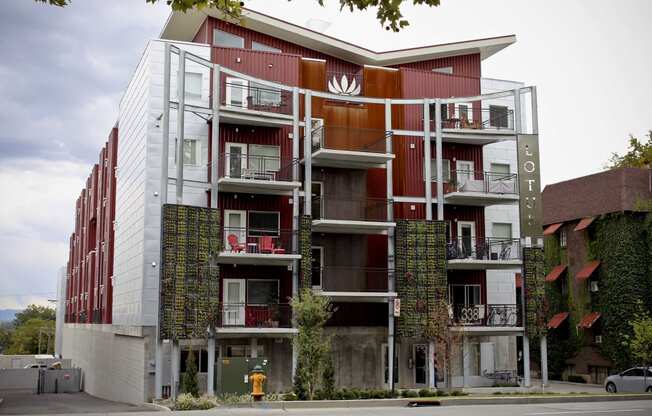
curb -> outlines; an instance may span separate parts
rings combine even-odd
[[[425,400],[401,398],[397,399],[336,400],[308,401],[285,401],[235,404],[230,406],[223,406],[223,408],[250,408],[287,410],[292,409],[315,409],[338,408],[359,408],[392,407],[456,406],[477,405],[533,404],[546,403],[558,403],[620,401],[645,400],[652,400],[652,394],[603,395],[548,396],[532,397],[512,397],[458,398],[443,398],[439,400]]]
[[[143,403],[143,406],[150,409],[154,411],[171,412],[171,409],[165,406],[156,403],[152,403],[146,402],[147,403]]]

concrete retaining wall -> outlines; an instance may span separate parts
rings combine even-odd
[[[35,392],[37,387],[39,369],[35,368],[27,368],[29,369],[21,368],[12,368],[8,369],[0,369],[0,391],[5,390],[31,390]]]
[[[154,377],[150,374],[150,365],[153,372],[153,366],[148,348],[154,332],[152,328],[140,328],[136,331],[130,331],[128,335],[118,327],[109,325],[65,324],[63,330],[63,356],[71,358],[73,367],[80,367],[82,371],[82,385],[85,392],[104,399],[128,403],[139,404],[147,401],[150,396]]]

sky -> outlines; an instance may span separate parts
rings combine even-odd
[[[154,7],[143,0],[73,0],[72,5],[62,9],[25,0],[3,0],[0,22],[0,196],[0,295],[0,308],[21,308],[32,302],[44,304],[55,296],[57,272],[67,262],[68,238],[74,227],[74,203],[117,117],[119,100],[135,68],[148,39],[157,38],[169,12],[163,1]],[[331,22],[324,33],[378,51],[511,34],[517,35],[517,43],[484,61],[482,71],[484,77],[515,80],[538,86],[540,141],[543,184],[551,183],[601,171],[612,153],[625,151],[629,133],[642,138],[652,126],[652,0],[605,1],[519,0],[442,0],[440,7],[413,6],[407,1],[403,13],[411,25],[397,34],[384,30],[375,19],[375,12],[340,12],[338,0],[326,0],[323,8],[314,0],[248,0],[246,7],[304,26],[310,18]]]

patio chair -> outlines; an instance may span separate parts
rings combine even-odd
[[[244,244],[240,244],[238,240],[238,237],[234,234],[229,234],[227,237],[228,242],[231,248],[231,251],[236,253],[240,252],[244,252],[246,250],[246,246]]]
[[[279,247],[275,247],[273,239],[271,236],[263,236],[259,238],[260,250],[261,253],[270,254],[285,254],[285,249]]]

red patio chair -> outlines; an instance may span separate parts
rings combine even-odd
[[[245,251],[246,247],[244,244],[240,244],[238,240],[238,237],[234,234],[229,234],[227,237],[228,242],[231,248],[232,253],[233,252],[241,252]]]
[[[274,242],[272,236],[261,236],[259,239],[260,251],[261,253],[272,254],[284,254],[286,249],[274,247]]]

